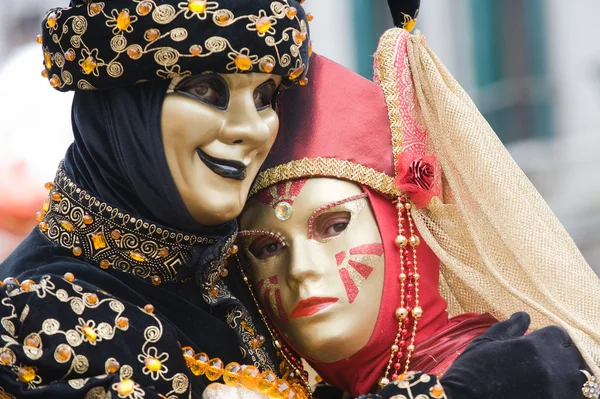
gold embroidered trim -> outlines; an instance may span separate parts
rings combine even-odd
[[[365,185],[381,193],[390,197],[396,197],[400,195],[400,191],[395,186],[393,182],[394,178],[372,168],[345,160],[317,157],[319,158],[304,158],[299,160],[295,160],[266,170],[260,173],[259,178],[256,183],[251,192],[252,195],[265,188],[283,181],[305,177],[331,177],[343,179]]]
[[[390,129],[392,136],[392,146],[394,158],[395,165],[404,145],[403,141],[402,120],[399,105],[400,94],[398,90],[397,81],[397,71],[394,59],[396,56],[396,41],[398,38],[397,29],[390,29],[384,33],[380,40],[378,48],[375,54],[376,64],[376,78],[383,90],[388,111],[388,115],[390,123]]]
[[[74,255],[96,262],[104,269],[113,268],[151,281],[155,285],[176,281],[178,267],[191,260],[193,246],[197,244],[214,244],[214,240],[207,237],[186,234],[169,230],[122,212],[118,209],[101,201],[76,185],[60,167],[52,188],[43,210],[44,215],[38,229],[51,241],[71,250]]]

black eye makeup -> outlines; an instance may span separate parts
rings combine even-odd
[[[178,83],[173,90],[175,92],[203,102],[207,104],[223,110],[227,108],[229,101],[229,89],[227,84],[223,78],[217,74],[206,74],[204,75],[198,75],[187,78]]]
[[[315,210],[309,219],[307,235],[309,239],[313,239],[319,241],[326,241],[341,235],[345,231],[346,231],[367,203],[366,199],[367,195],[365,192],[342,200],[331,203]]]
[[[276,98],[277,94],[278,88],[276,84],[273,80],[268,80],[257,87],[254,92],[253,97],[255,106],[257,110],[261,110],[272,107]]]

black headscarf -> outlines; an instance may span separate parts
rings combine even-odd
[[[105,90],[89,91],[76,91],[72,109],[74,142],[68,150],[64,162],[65,170],[75,182],[108,203],[130,213],[173,229],[200,235],[219,236],[229,234],[235,227],[235,220],[216,227],[205,227],[196,222],[187,209],[178,191],[169,169],[164,149],[161,130],[161,112],[169,81],[156,81]]]

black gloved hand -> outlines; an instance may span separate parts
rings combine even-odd
[[[530,317],[524,312],[513,314],[507,321],[497,323],[472,342],[456,360],[443,377],[441,382],[449,399],[507,399],[570,399],[583,398],[582,387],[588,378],[579,370],[590,370],[565,330],[555,326],[546,327],[524,336],[530,324]]]

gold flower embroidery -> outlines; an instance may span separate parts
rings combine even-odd
[[[228,58],[232,60],[232,62],[228,63],[226,67],[228,71],[242,72],[249,71],[253,69],[253,64],[257,64],[259,57],[256,55],[250,55],[250,51],[248,48],[244,48],[237,52],[233,51],[228,53]]]
[[[181,10],[184,10],[184,15],[186,19],[190,19],[195,16],[202,20],[206,20],[207,14],[211,13],[219,7],[219,5],[216,1],[198,0],[188,0],[188,1],[179,3],[177,7]]]
[[[155,347],[151,347],[143,354],[138,355],[138,360],[144,365],[143,369],[143,373],[146,375],[150,374],[150,375],[153,380],[157,380],[160,378],[164,378],[163,374],[168,373],[168,369],[165,363],[169,358],[169,354],[165,352],[158,354],[158,349]]]
[[[266,11],[260,10],[258,15],[253,15],[247,16],[250,22],[246,26],[247,30],[252,31],[256,31],[259,37],[264,37],[266,34],[273,35],[277,32],[274,27],[277,23],[277,19],[273,16],[267,16]]]
[[[120,11],[120,12],[114,8],[111,12],[111,16],[107,19],[106,24],[108,27],[112,27],[112,33],[115,35],[121,34],[124,32],[130,33],[134,31],[133,25],[139,18],[135,15],[131,15],[128,9],[124,9]]]

